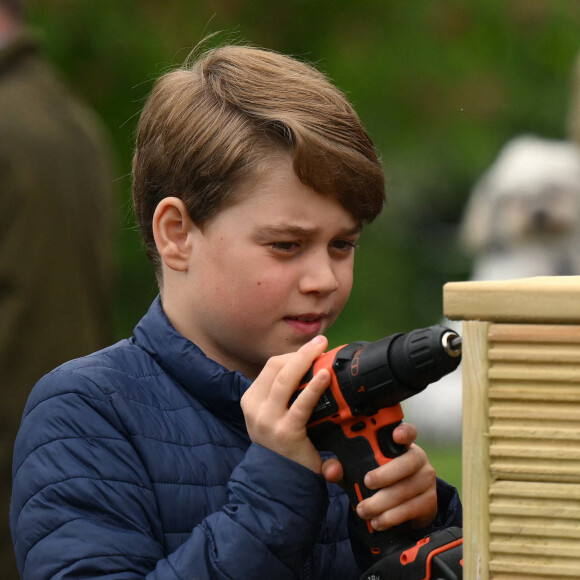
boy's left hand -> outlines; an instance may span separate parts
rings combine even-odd
[[[393,439],[398,443],[409,446],[408,451],[402,455],[368,473],[365,478],[365,485],[372,490],[378,490],[374,495],[362,501],[356,506],[358,515],[364,519],[369,520],[373,528],[379,531],[410,521],[413,528],[427,527],[434,521],[437,511],[436,474],[424,451],[414,443],[417,433],[416,426],[404,422],[393,431]],[[337,459],[330,459],[323,464],[322,472],[328,481],[337,482],[342,478],[342,469]]]

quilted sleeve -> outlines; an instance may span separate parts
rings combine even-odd
[[[195,578],[261,579],[268,577],[294,579],[303,578],[303,571],[312,551],[328,505],[326,484],[321,476],[261,446],[252,444],[244,459],[233,472],[228,488],[230,501],[224,508],[205,519],[202,524],[194,529],[192,539],[167,558],[170,564],[181,570],[196,570]],[[205,555],[203,561],[198,560],[200,553]],[[167,577],[159,574],[158,579]]]
[[[234,472],[228,485],[229,503],[193,528],[187,541],[171,554],[164,553],[163,535],[155,497],[148,475],[130,439],[126,436],[109,398],[86,377],[69,372],[55,371],[43,379],[32,392],[15,446],[13,469],[13,492],[10,520],[18,567],[23,580],[79,578],[152,579],[262,579],[265,572],[279,580],[300,578],[305,560],[311,551],[327,508],[327,489],[322,477],[258,445],[252,445]]]

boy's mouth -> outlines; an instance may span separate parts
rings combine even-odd
[[[323,315],[317,314],[304,314],[306,315],[294,316],[288,316],[283,319],[295,329],[304,334],[319,334],[322,324]]]

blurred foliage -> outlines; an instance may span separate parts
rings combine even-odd
[[[356,268],[358,281],[342,318],[330,332],[331,345],[358,339],[374,340],[386,334],[436,323],[442,315],[442,284],[467,277],[470,263],[457,246],[454,232],[470,187],[508,139],[524,131],[554,138],[565,138],[571,71],[579,45],[580,3],[567,0],[462,0],[397,2],[393,1],[319,0],[214,0],[29,0],[29,21],[41,38],[47,54],[73,86],[97,110],[111,131],[118,162],[118,187],[122,221],[119,242],[119,278],[117,308],[117,335],[127,336],[156,293],[155,279],[142,251],[132,218],[130,199],[130,169],[133,135],[140,109],[155,77],[183,62],[193,47],[210,32],[221,31],[219,41],[251,42],[316,63],[348,94],[369,130],[385,163],[389,201],[381,217],[363,235]]]

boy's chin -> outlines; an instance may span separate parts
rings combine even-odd
[[[303,345],[308,343],[310,339],[300,340],[288,341],[284,343],[273,348],[266,353],[263,363],[265,365],[267,361],[271,358],[275,356],[279,356],[293,353],[300,349]]]
[[[318,334],[314,334],[311,336],[307,336],[301,337],[292,341],[289,341],[288,344],[282,347],[283,351],[278,354],[286,354],[290,353],[295,352],[303,346],[312,340]]]

